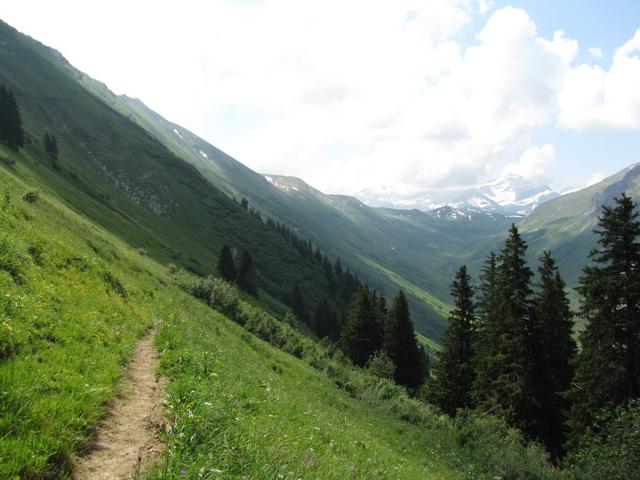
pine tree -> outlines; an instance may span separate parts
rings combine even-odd
[[[24,146],[24,134],[19,107],[13,92],[8,89],[3,85],[0,85],[0,142],[4,143],[10,148],[17,149]]]
[[[248,250],[244,250],[242,254],[240,264],[237,275],[236,282],[239,287],[252,295],[257,295],[257,287],[256,272],[253,263],[252,257]]]
[[[472,398],[474,405],[485,401],[486,393],[490,390],[493,379],[497,376],[497,372],[493,370],[495,363],[492,358],[495,352],[495,347],[497,340],[496,336],[498,332],[496,311],[498,303],[497,272],[497,258],[494,252],[490,252],[480,275],[480,283],[477,290],[478,294],[477,308],[478,312],[478,318],[476,324],[475,340],[473,346],[475,371],[472,389]]]
[[[363,367],[374,353],[380,350],[382,334],[378,329],[378,325],[376,318],[369,291],[362,286],[357,293],[349,312],[347,320],[341,333],[340,342],[340,347],[351,360],[357,365]]]
[[[404,292],[400,289],[388,313],[384,327],[382,349],[391,359],[396,367],[394,376],[395,382],[414,390],[424,382],[424,367],[415,335],[413,324],[410,319],[409,306]]]
[[[531,415],[533,419],[530,429],[530,435],[545,445],[556,459],[563,455],[562,447],[565,439],[564,424],[564,413],[568,406],[564,393],[569,389],[573,375],[572,360],[576,351],[576,344],[572,337],[573,325],[572,316],[565,290],[565,284],[549,252],[545,252],[540,259],[539,276],[536,293],[533,300],[533,312],[530,340],[531,356],[535,362],[532,372],[534,384]]]
[[[290,305],[294,314],[298,320],[306,322],[307,313],[306,312],[306,306],[300,289],[298,283],[295,283],[292,289],[290,296]]]
[[[229,246],[225,244],[222,248],[219,255],[218,259],[217,268],[218,272],[223,279],[229,282],[233,282],[236,280],[237,272],[234,262],[233,256],[231,250]]]
[[[449,415],[453,417],[458,409],[471,407],[471,389],[474,377],[473,360],[473,348],[475,333],[475,319],[474,290],[471,284],[471,279],[467,272],[466,266],[461,266],[457,273],[451,289],[455,307],[448,315],[448,326],[442,338],[443,350],[438,353],[438,362],[435,368],[435,379],[430,388],[430,396],[433,402]]]
[[[43,141],[46,153],[54,160],[57,160],[58,154],[58,148],[57,141],[56,137],[52,134],[45,132]]]
[[[584,269],[578,290],[582,296],[581,315],[588,323],[580,338],[582,349],[577,358],[574,385],[569,394],[572,404],[569,421],[572,443],[584,432],[600,409],[620,405],[640,396],[640,246],[638,239],[640,232],[640,224],[634,202],[623,193],[621,197],[616,199],[613,207],[604,206],[595,233],[599,235],[598,247],[591,252],[590,257],[595,264]]]
[[[507,240],[496,265],[496,303],[491,308],[492,321],[483,326],[485,339],[490,339],[492,343],[487,343],[487,349],[482,354],[484,358],[478,363],[488,370],[481,378],[475,391],[480,407],[488,411],[497,411],[511,424],[520,428],[528,435],[531,421],[529,411],[532,385],[530,371],[533,365],[529,349],[529,338],[532,290],[530,285],[532,273],[525,263],[526,244],[520,236],[516,225],[511,226]]]

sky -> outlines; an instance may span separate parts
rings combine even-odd
[[[74,66],[104,83],[116,93],[136,97],[168,119],[187,128],[258,172],[298,176],[326,193],[348,193],[386,188],[405,193],[433,188],[472,186],[512,172],[562,189],[590,184],[640,159],[640,2],[636,0],[510,0],[321,0],[226,0],[138,1],[24,0],[0,3],[0,18],[19,30],[60,51]]]

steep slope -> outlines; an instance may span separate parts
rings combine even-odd
[[[370,285],[390,297],[397,288],[404,288],[410,294],[414,321],[419,331],[436,339],[442,331],[449,300],[448,286],[452,274],[460,262],[477,255],[478,248],[507,227],[513,219],[499,214],[472,214],[472,221],[439,218],[419,211],[398,211],[370,208],[351,196],[325,195],[297,178],[258,174],[182,127],[166,120],[137,100],[124,96],[116,96],[103,85],[76,71],[76,75],[83,85],[123,114],[135,121],[177,155],[194,165],[207,180],[233,197],[244,197],[264,215],[286,224],[334,257],[339,257]],[[465,233],[460,235],[462,225]]]
[[[246,325],[285,333],[283,340],[301,359],[280,351],[176,287],[166,267],[67,205],[53,193],[35,193],[36,179],[22,163],[27,152],[0,151],[0,169],[0,292],[0,478],[51,479],[71,478],[77,471],[73,458],[93,450],[96,428],[119,392],[119,382],[134,353],[135,345],[153,323],[160,328],[155,343],[162,355],[161,366],[169,381],[165,399],[168,427],[161,437],[167,448],[156,469],[135,472],[135,478],[297,478],[356,479],[375,478],[489,479],[515,469],[531,478],[552,478],[541,449],[523,446],[519,435],[493,419],[473,419],[460,427],[392,385],[330,357],[328,346],[315,342],[238,297],[236,305],[252,315]],[[487,428],[495,449],[471,440],[459,447],[460,436],[486,435]]]
[[[552,200],[542,205],[522,221],[521,228],[529,244],[532,256],[538,256],[545,250],[550,250],[558,260],[560,269],[570,285],[575,284],[579,279],[582,269],[588,263],[588,254],[596,245],[596,237],[592,232],[603,205],[613,204],[613,199],[625,192],[637,201],[640,197],[640,164],[634,164],[592,186]]]
[[[162,261],[177,263],[197,272],[210,273],[214,271],[217,255],[224,242],[239,250],[246,248],[253,254],[257,267],[258,283],[266,292],[280,299],[286,298],[293,284],[300,283],[312,301],[328,293],[328,285],[320,268],[307,261],[272,228],[244,210],[200,174],[196,168],[183,161],[137,124],[111,107],[84,87],[76,70],[58,53],[19,33],[5,23],[0,23],[0,81],[15,92],[22,112],[27,138],[24,154],[18,159],[20,166],[30,170],[42,187],[56,193],[75,209]],[[60,150],[59,160],[55,161],[45,154],[41,142],[46,130],[57,137]]]

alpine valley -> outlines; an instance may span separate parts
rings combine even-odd
[[[450,287],[454,278],[462,290],[467,278],[458,269],[465,264],[472,279],[478,279],[488,256],[521,236],[528,246],[525,260],[532,266],[550,250],[575,307],[578,301],[577,286],[599,238],[593,233],[604,206],[615,207],[623,193],[640,201],[640,165],[632,165],[594,185],[565,194],[513,174],[474,188],[427,190],[407,195],[366,189],[355,197],[322,193],[301,179],[272,172],[256,172],[193,133],[154,112],[138,99],[112,93],[107,86],[76,69],[59,53],[0,21],[0,83],[8,103],[1,116],[18,109],[23,137],[0,144],[0,382],[0,479],[78,478],[82,461],[100,450],[110,451],[101,428],[118,415],[115,405],[133,389],[120,383],[136,373],[136,343],[151,334],[160,359],[148,378],[165,377],[165,388],[152,456],[136,452],[135,478],[367,479],[371,478],[584,479],[590,446],[574,459],[574,470],[557,468],[565,451],[518,417],[490,415],[497,406],[483,403],[478,411],[459,414],[425,401],[433,394],[429,366],[444,365],[448,318],[459,314],[463,305]],[[358,355],[369,331],[381,327],[376,343],[364,357]],[[369,312],[367,328],[353,326],[362,311]],[[349,343],[347,328],[358,342]]]

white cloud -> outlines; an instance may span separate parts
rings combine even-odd
[[[640,119],[639,59],[634,55],[640,43],[640,34],[619,49],[608,72],[597,66],[573,65],[579,45],[559,30],[550,39],[541,37],[526,11],[510,7],[494,10],[491,0],[430,0],[301,2],[294,0],[268,0],[235,3],[224,0],[138,1],[113,0],[108,9],[98,9],[81,2],[51,2],[43,0],[21,0],[4,9],[3,18],[62,51],[70,61],[119,92],[137,96],[168,118],[191,129],[259,172],[298,175],[326,191],[352,192],[385,184],[405,191],[435,185],[457,185],[479,182],[499,170],[509,158],[522,157],[512,168],[538,173],[553,146],[532,147],[529,137],[535,128],[558,123],[571,129],[598,126],[638,126]],[[458,35],[479,11],[487,22],[469,46],[461,44]],[[61,28],[63,18],[82,19],[67,23]]]
[[[600,66],[580,65],[568,72],[558,96],[560,110],[559,122],[562,126],[575,129],[609,128],[618,129],[640,129],[640,62],[640,28],[631,39],[616,50],[611,66],[607,71]]]
[[[541,147],[532,147],[523,152],[518,162],[506,165],[503,170],[502,175],[515,174],[530,179],[544,179],[546,173],[555,160],[556,156],[556,151],[553,145],[546,144]]]
[[[599,59],[603,57],[603,53],[601,48],[597,47],[593,47],[588,49],[589,54],[594,58]]]
[[[478,9],[481,15],[485,15],[487,12],[493,8],[493,1],[491,0],[478,0]]]

